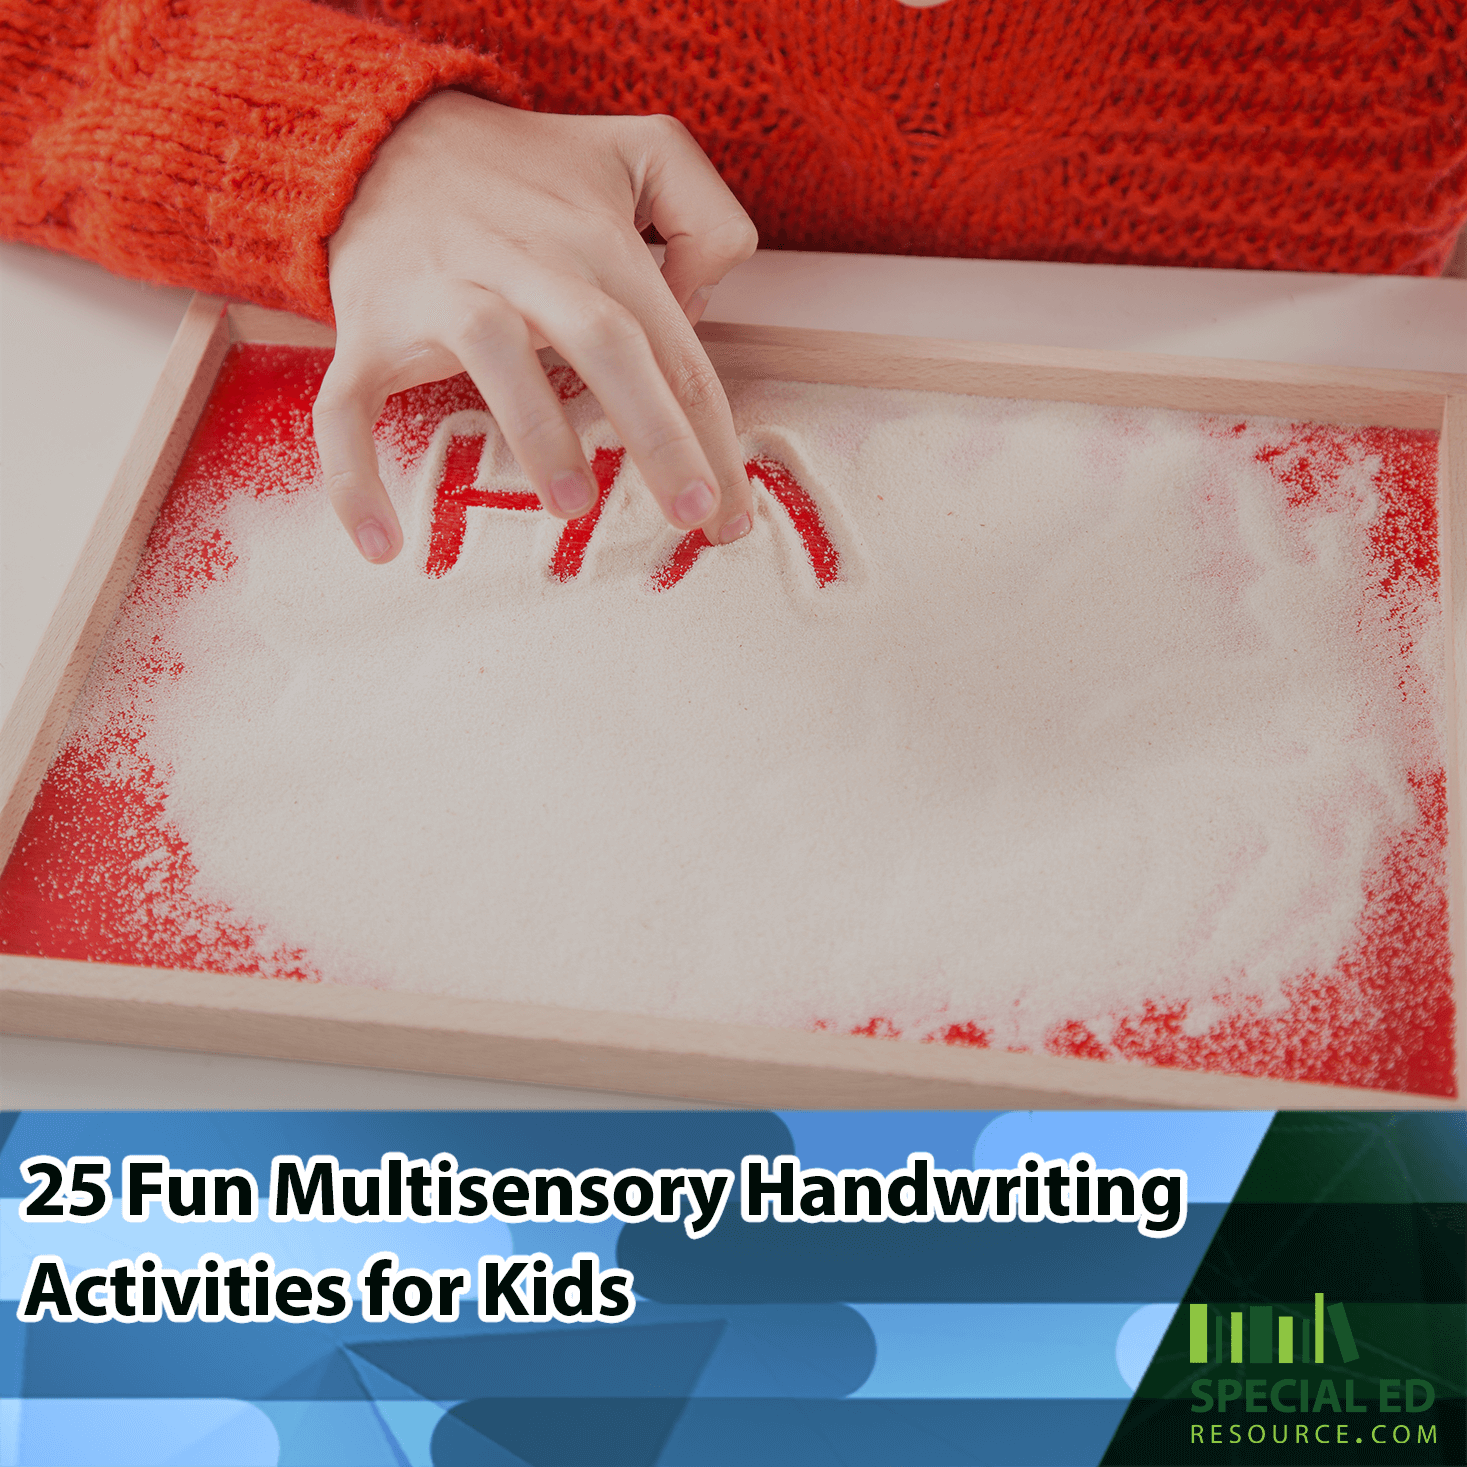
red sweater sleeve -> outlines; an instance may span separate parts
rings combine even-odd
[[[87,257],[120,274],[222,293],[331,320],[325,246],[381,140],[416,102],[437,89],[463,85],[494,99],[516,101],[519,85],[491,56],[418,42],[396,31],[304,0],[10,0],[0,1],[0,235]]]

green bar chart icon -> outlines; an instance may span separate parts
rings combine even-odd
[[[1308,1315],[1301,1319],[1279,1311],[1275,1330],[1274,1319],[1281,1306],[1252,1304],[1246,1308],[1247,1363],[1254,1365],[1295,1364],[1297,1348],[1301,1364],[1311,1356],[1317,1365],[1325,1362],[1325,1319],[1327,1314],[1344,1364],[1361,1358],[1343,1303],[1325,1305],[1323,1293],[1315,1293],[1312,1322]],[[1214,1311],[1206,1304],[1196,1303],[1188,1305],[1188,1359],[1194,1365],[1229,1362],[1240,1365],[1244,1360],[1245,1311]],[[1208,1325],[1215,1319],[1215,1333]]]
[[[1206,1304],[1195,1304],[1189,1305],[1189,1362],[1195,1364],[1206,1364],[1208,1359],[1208,1312]]]
[[[1268,1305],[1256,1305],[1249,1308],[1249,1364],[1272,1364],[1272,1308]]]

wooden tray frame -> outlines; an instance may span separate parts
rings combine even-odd
[[[0,1029],[8,1033],[287,1058],[789,1108],[1089,1106],[1451,1108],[1460,1100],[1108,1062],[592,1012],[262,979],[2,955],[0,959]],[[1451,610],[1452,635],[1447,639],[1449,870],[1456,1012],[1467,1011],[1459,728],[1464,691],[1455,678],[1467,645],[1467,376],[1298,366],[991,345],[834,332],[707,324],[699,332],[720,374],[1289,418],[1302,421],[1440,429],[1439,519],[1443,601]],[[114,618],[225,355],[234,341],[331,347],[332,331],[285,314],[197,296],[186,314],[148,407],[0,735],[0,865],[7,857],[61,738],[91,661]],[[1456,1043],[1458,1094],[1463,1094],[1463,1044]]]

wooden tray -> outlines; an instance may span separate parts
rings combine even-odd
[[[953,1048],[871,1038],[695,1022],[0,954],[0,1029],[12,1033],[334,1062],[780,1107],[1002,1107],[1131,1105],[1237,1107],[1452,1107],[1459,1100],[1106,1061]],[[1463,939],[1462,785],[1457,732],[1462,703],[1455,672],[1467,648],[1467,377],[969,344],[937,340],[711,324],[699,330],[716,368],[727,378],[754,377],[1288,418],[1299,421],[1441,430],[1438,508],[1442,601],[1452,620],[1446,645],[1448,858],[1455,1013],[1467,1008]],[[155,392],[0,736],[0,866],[7,858],[59,743],[95,652],[116,616],[148,535],[232,342],[330,347],[329,329],[279,313],[198,296],[185,317]],[[1455,1045],[1458,1096],[1462,1093],[1463,1045]]]

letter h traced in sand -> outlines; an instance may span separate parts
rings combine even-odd
[[[441,578],[457,564],[464,544],[468,509],[474,506],[538,512],[542,508],[538,495],[527,491],[503,491],[475,487],[485,442],[485,434],[454,436],[448,444],[443,471],[434,501],[428,554],[425,569],[430,577]],[[561,581],[572,579],[580,570],[589,542],[626,453],[624,448],[597,448],[591,464],[598,488],[598,500],[591,512],[565,524],[552,557],[549,574]]]

